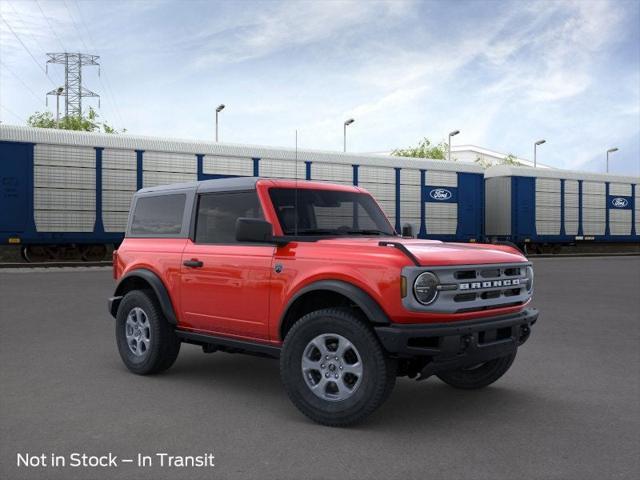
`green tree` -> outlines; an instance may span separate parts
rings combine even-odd
[[[476,163],[484,169],[486,169],[494,165],[492,161],[480,156],[477,156],[475,160],[475,164]]]
[[[510,153],[504,158],[504,159],[500,161],[500,164],[507,165],[517,166],[521,166],[523,164],[519,162],[518,162],[516,156]]]
[[[494,165],[501,165],[520,166],[523,164],[518,161],[516,156],[510,153],[502,159],[495,163],[488,159],[478,156],[475,161],[475,162],[483,168],[486,169]]]
[[[392,155],[407,157],[424,158],[445,160],[447,157],[448,149],[448,145],[443,141],[436,145],[433,145],[429,139],[425,137],[420,141],[416,147],[411,147],[404,149],[396,149],[392,151]]]
[[[57,128],[67,130],[86,131],[90,132],[121,133],[105,122],[98,121],[99,114],[94,109],[90,107],[86,116],[79,117],[75,116],[66,116],[61,118],[58,126],[52,113],[48,111],[44,112],[37,112],[30,116],[26,123],[30,126],[40,128]],[[126,129],[121,129],[122,133],[126,132]]]

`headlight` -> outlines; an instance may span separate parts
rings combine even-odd
[[[526,269],[526,282],[527,292],[530,294],[534,293],[533,292],[534,280],[534,275],[533,268],[529,265]]]
[[[424,305],[428,305],[434,302],[438,293],[437,287],[439,284],[439,279],[433,272],[424,272],[417,277],[414,283],[414,287],[413,288],[415,297],[417,301]]]

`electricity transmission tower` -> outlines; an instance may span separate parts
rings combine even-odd
[[[82,116],[82,99],[86,97],[98,97],[98,106],[100,106],[100,95],[82,86],[82,66],[99,66],[98,60],[100,56],[80,53],[64,53],[46,53],[50,60],[47,60],[47,72],[49,63],[56,64],[61,64],[65,66],[65,85],[47,93],[47,95],[65,96],[65,116]],[[62,93],[59,88],[63,88]],[[100,74],[100,68],[97,73]]]

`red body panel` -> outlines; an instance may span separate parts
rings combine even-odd
[[[119,278],[136,269],[146,269],[155,273],[163,282],[166,288],[177,315],[180,315],[180,274],[181,266],[180,259],[186,243],[186,239],[159,239],[127,238],[116,252],[117,264],[113,267]]]
[[[253,338],[268,339],[268,317],[270,284],[274,247],[270,245],[259,246],[251,245],[247,246],[195,244],[188,239],[181,260],[197,259],[205,263],[202,268],[192,268],[182,265],[182,309],[179,321],[185,328],[223,334]]]
[[[115,256],[114,273],[118,278],[135,269],[146,268],[156,273],[164,283],[169,293],[181,328],[280,344],[280,321],[291,298],[301,289],[319,280],[337,280],[349,283],[368,293],[380,306],[392,322],[406,324],[452,322],[521,311],[526,305],[455,314],[423,313],[409,311],[402,306],[400,270],[413,262],[397,248],[378,246],[383,237],[347,237],[321,240],[313,242],[292,242],[280,247],[269,245],[218,245],[196,244],[188,239],[144,239],[126,238]],[[393,242],[402,242],[424,266],[470,265],[526,262],[526,258],[515,249],[507,246],[450,243],[389,237]],[[272,223],[275,235],[283,235],[268,195],[268,188],[317,188],[363,192],[361,188],[313,182],[299,182],[284,180],[258,180],[257,189],[266,220]],[[204,267],[195,269],[183,266],[183,260],[202,260]],[[279,273],[273,273],[276,263],[283,267]]]

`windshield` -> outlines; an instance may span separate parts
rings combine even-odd
[[[383,236],[396,235],[384,214],[370,195],[361,193],[343,191],[308,189],[296,189],[286,188],[271,188],[270,197],[276,211],[284,235],[313,235],[317,236],[328,235],[365,235],[370,236],[379,235]]]

